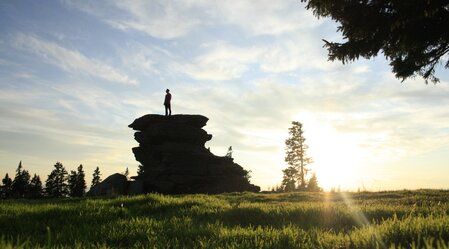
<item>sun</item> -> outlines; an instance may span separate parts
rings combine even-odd
[[[363,182],[364,176],[363,172],[364,164],[369,153],[367,149],[362,146],[363,142],[363,138],[360,134],[340,133],[329,125],[316,122],[311,123],[305,127],[306,144],[310,147],[308,153],[313,159],[314,163],[309,166],[313,172],[317,174],[319,185],[326,190],[333,188],[340,188],[343,190],[355,190],[360,187],[363,187]]]

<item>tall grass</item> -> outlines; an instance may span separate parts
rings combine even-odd
[[[126,197],[53,200],[2,200],[0,206],[0,248],[182,248],[445,248],[449,248],[449,191],[422,190],[420,191],[407,191],[364,193],[310,193],[276,194],[235,193],[216,195],[193,195],[171,196],[154,194]]]

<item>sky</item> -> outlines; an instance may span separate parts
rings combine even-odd
[[[220,0],[166,0],[130,1],[112,0],[0,1],[0,178],[7,174],[14,176],[19,160],[31,174],[37,173],[44,181],[56,162],[61,162],[69,172],[83,164],[89,182],[94,169],[99,166],[103,177],[128,169],[135,176],[138,164],[130,150],[138,145],[128,125],[144,114],[163,114],[165,89],[171,89],[173,114],[200,114],[210,118],[204,129],[214,137],[206,144],[215,155],[225,155],[229,146],[233,147],[233,160],[251,172],[251,182],[266,190],[280,184],[285,163],[285,143],[292,120],[303,124],[309,156],[315,161],[309,166],[317,175],[319,184],[326,190],[339,187],[343,190],[383,190],[433,188],[449,189],[449,71],[440,66],[435,73],[440,79],[439,84],[427,84],[419,77],[402,81],[396,79],[383,55],[369,60],[362,59],[348,64],[328,61],[322,39],[341,42],[342,36],[337,31],[338,24],[328,19],[317,18],[298,0],[273,1],[269,0]]]

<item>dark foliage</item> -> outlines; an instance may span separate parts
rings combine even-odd
[[[98,165],[94,171],[91,185],[91,188],[95,186],[101,182],[101,177],[100,179],[101,174]]]
[[[21,160],[16,170],[16,175],[12,183],[11,191],[11,195],[14,197],[19,198],[23,198],[27,196],[29,190],[30,176],[29,172],[28,171],[23,169]]]
[[[5,177],[2,179],[1,194],[1,198],[7,198],[11,196],[12,188],[12,180],[7,173],[6,173]]]
[[[357,1],[335,0],[300,0],[307,3],[306,9],[312,9],[315,15],[319,17],[329,17],[339,23],[338,31],[342,33],[345,42],[329,42],[324,40],[330,60],[338,60],[344,63],[355,60],[361,57],[369,59],[382,52],[390,62],[393,71],[397,77],[403,80],[418,75],[422,76],[426,81],[439,82],[438,78],[434,76],[436,66],[442,61],[445,67],[449,69],[449,60],[443,56],[449,52],[449,2],[445,0],[423,0],[413,1],[391,0],[365,0]]]
[[[85,195],[86,185],[85,178],[85,174],[83,170],[83,167],[80,163],[80,165],[77,169],[77,171],[71,171],[71,172],[68,179],[68,183],[69,195],[72,197],[81,197]]]
[[[67,172],[64,167],[60,162],[57,162],[54,166],[54,168],[48,177],[46,183],[46,192],[49,197],[55,197],[53,198],[63,197],[67,196],[68,192],[67,181]]]
[[[30,182],[29,189],[29,195],[27,195],[31,198],[39,198],[43,197],[43,188],[41,180],[39,176],[35,174],[34,175]]]

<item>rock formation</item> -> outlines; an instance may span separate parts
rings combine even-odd
[[[140,175],[133,177],[137,182],[142,181],[143,193],[154,192],[171,194],[194,193],[216,193],[240,191],[260,191],[259,187],[249,183],[248,172],[239,165],[233,162],[233,158],[216,156],[205,148],[205,143],[213,137],[201,128],[206,125],[208,118],[200,115],[179,115],[165,116],[150,114],[136,119],[129,127],[137,131],[134,136],[140,147],[132,148],[136,159],[141,163]]]
[[[127,194],[127,191],[129,184],[126,176],[118,173],[116,173],[108,177],[100,183],[94,186],[87,192],[87,196],[91,196],[112,195],[120,195]]]

